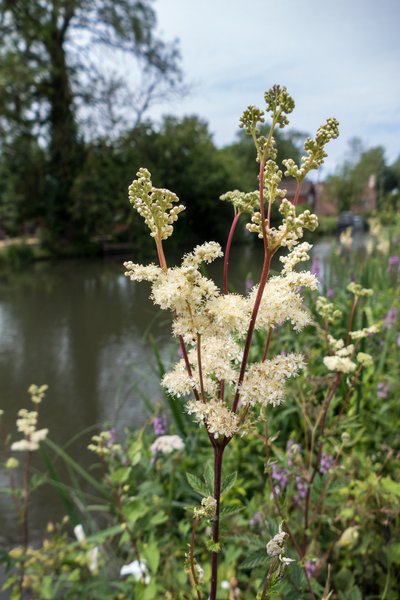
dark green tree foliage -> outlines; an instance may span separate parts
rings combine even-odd
[[[149,123],[144,123],[119,138],[112,144],[103,141],[90,144],[82,170],[75,182],[72,193],[72,212],[80,230],[88,237],[98,234],[111,235],[115,238],[131,239],[137,248],[143,250],[149,248],[147,231],[127,201],[127,189],[140,167],[144,166],[151,171],[154,185],[167,188],[175,192],[187,207],[180,219],[185,221],[195,241],[214,239],[225,243],[226,230],[223,225],[230,216],[229,205],[218,200],[220,195],[234,186],[234,175],[235,169],[231,169],[215,146],[206,124],[196,117],[186,117],[181,120],[166,116],[158,128]],[[175,230],[174,243],[190,247],[194,240],[187,240],[187,228],[182,224]]]
[[[147,87],[134,96],[137,103],[131,109],[137,121],[157,95],[158,82],[167,82],[167,86],[173,86],[181,79],[178,64],[179,56],[175,45],[167,45],[155,36],[156,19],[151,0],[0,0],[0,33],[2,40],[0,51],[0,148],[4,153],[5,144],[11,145],[21,133],[32,135],[47,151],[46,188],[46,203],[45,216],[48,229],[56,237],[70,237],[76,229],[70,210],[72,189],[85,161],[82,123],[78,116],[80,109],[97,104],[118,104],[116,96],[110,101],[110,88],[115,94],[123,89],[121,81],[115,83],[115,75],[102,73],[100,78],[90,57],[90,49],[94,44],[105,52],[120,51],[127,52],[136,58],[142,73],[146,74]],[[104,82],[103,91],[92,82]]]

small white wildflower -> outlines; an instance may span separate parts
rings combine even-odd
[[[362,339],[379,332],[381,328],[380,324],[374,324],[369,327],[361,329],[362,330],[357,330],[350,332],[350,335],[351,339],[356,341]]]
[[[38,450],[39,446],[39,444],[35,442],[33,442],[28,439],[24,439],[15,442],[11,444],[11,447],[10,447],[12,451],[34,451]]]
[[[197,573],[199,582],[202,583],[204,578],[204,573],[205,573],[203,568],[197,562],[196,567]]]
[[[362,365],[364,367],[368,368],[373,366],[373,357],[369,354],[361,352],[360,351],[357,355],[357,359],[358,363]]]
[[[229,581],[225,580],[224,579],[221,583],[221,588],[225,590],[230,590],[231,588]]]
[[[200,518],[213,519],[216,512],[217,502],[215,498],[211,496],[207,496],[201,500],[201,506],[194,509],[194,518]]]
[[[12,457],[11,457],[6,461],[5,468],[8,470],[12,470],[18,468],[19,464],[19,462],[16,458]]]
[[[126,270],[125,275],[133,281],[146,281],[153,282],[159,277],[162,272],[161,268],[154,264],[151,264],[146,266],[129,261],[123,263]]]
[[[286,273],[292,272],[294,268],[299,262],[303,262],[308,261],[310,257],[308,253],[311,249],[312,245],[306,242],[303,242],[295,247],[287,256],[283,256],[279,259],[284,265],[283,271]]]
[[[132,575],[135,581],[143,581],[147,586],[151,580],[147,566],[146,562],[142,560],[135,560],[130,563],[122,566],[120,572],[120,577]]]
[[[177,435],[166,435],[162,436],[159,436],[153,443],[150,448],[152,455],[159,453],[168,454],[176,450],[182,450],[185,446],[183,440]]]
[[[79,543],[83,543],[86,539],[86,536],[82,524],[79,524],[75,526],[73,531],[76,538]]]
[[[325,365],[329,370],[339,372],[348,373],[352,372],[356,369],[356,365],[351,359],[347,357],[333,356],[324,357],[323,361]]]
[[[28,388],[28,392],[31,396],[31,401],[35,404],[40,404],[42,401],[48,388],[48,385],[44,385],[38,386],[34,384],[33,384]]]
[[[352,234],[352,228],[348,226],[340,235],[340,242],[347,250],[351,249],[353,241]]]
[[[196,246],[192,252],[185,255],[182,262],[182,266],[187,267],[193,267],[197,268],[202,262],[211,263],[216,259],[223,256],[223,252],[219,243],[210,241],[212,242],[207,242],[200,245]]]
[[[98,571],[98,562],[99,550],[98,546],[95,546],[95,547],[89,550],[88,553],[88,567],[90,571],[92,574],[96,574]]]

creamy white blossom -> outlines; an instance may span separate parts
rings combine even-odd
[[[237,415],[225,406],[223,402],[219,400],[211,400],[207,402],[195,401],[188,402],[186,406],[187,413],[195,415],[195,421],[202,422],[207,425],[207,429],[216,439],[222,436],[231,437],[239,431],[239,424]]]
[[[150,448],[152,454],[160,453],[164,454],[168,454],[176,450],[182,450],[185,446],[183,440],[177,435],[165,435],[163,436],[159,436],[153,443]]]
[[[243,404],[248,404],[253,405],[258,404],[265,405],[269,404],[276,406],[283,402],[285,395],[285,383],[287,379],[296,375],[300,369],[304,368],[304,357],[300,354],[289,354],[274,357],[273,359],[251,365],[240,388],[240,397]]]
[[[331,356],[324,357],[323,361],[325,365],[329,370],[339,372],[345,373],[349,373],[353,372],[356,368],[356,364],[348,357],[341,357],[337,355]]]
[[[147,586],[151,580],[146,562],[143,560],[135,560],[130,563],[122,566],[120,570],[120,577],[132,575],[135,581],[143,581]]]

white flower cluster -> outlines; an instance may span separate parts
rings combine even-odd
[[[334,350],[335,354],[330,356],[324,357],[323,361],[328,370],[345,373],[350,373],[356,370],[356,364],[350,359],[354,351],[354,345],[352,344],[345,346],[343,340],[336,340],[330,336],[329,337],[330,347]]]
[[[196,422],[202,422],[206,425],[209,432],[216,440],[220,437],[232,437],[239,429],[239,424],[237,415],[226,407],[222,401],[216,400],[211,400],[205,403],[197,401],[192,401],[186,404],[186,409],[189,414],[194,414]]]
[[[98,455],[103,457],[112,455],[112,454],[121,450],[120,444],[114,443],[113,439],[114,437],[112,431],[104,431],[91,437],[91,442],[88,446],[88,449]]]
[[[206,496],[208,497],[203,498],[201,502],[201,506],[194,509],[194,518],[202,518],[211,519],[215,516],[217,504],[217,502],[215,498],[211,496]]]
[[[362,330],[357,330],[350,332],[350,336],[353,341],[357,341],[379,332],[381,328],[380,324],[374,324],[369,327],[361,329]]]
[[[47,437],[48,429],[44,428],[39,430],[37,429],[38,417],[38,411],[36,410],[30,411],[26,409],[20,409],[18,412],[18,418],[16,422],[18,432],[23,434],[24,438],[11,444],[11,451],[36,451],[39,447],[39,443]],[[33,404],[39,405],[42,401],[48,388],[47,384],[39,386],[32,384],[28,389]]]
[[[284,276],[279,276],[271,278],[267,284],[261,301],[258,318],[256,324],[256,329],[265,329],[274,328],[282,324],[287,321],[291,323],[295,331],[300,331],[311,322],[311,316],[304,306],[303,300],[299,292],[299,288],[303,286],[312,289],[317,289],[317,280],[315,276],[308,272],[300,272],[298,273],[293,271]],[[255,287],[251,290],[249,297],[251,302],[254,302],[258,289],[259,288]]]
[[[278,355],[272,359],[251,365],[245,377],[240,390],[240,397],[243,404],[255,405],[256,404],[277,406],[283,402],[285,395],[285,384],[286,380],[296,375],[300,369],[304,368],[305,364],[303,355],[299,354]]]
[[[163,436],[159,436],[153,443],[150,448],[153,455],[158,453],[165,454],[169,454],[175,450],[182,450],[185,446],[183,440],[177,435],[165,435]]]
[[[215,396],[217,393],[217,387],[218,381],[223,380],[234,383],[237,375],[235,365],[239,360],[241,354],[241,350],[238,344],[230,337],[224,338],[211,336],[202,338],[201,348],[203,385],[206,392],[209,396]],[[164,376],[161,383],[170,393],[179,397],[190,393],[194,387],[200,394],[201,389],[197,356],[197,349],[193,347],[188,354],[188,358],[192,371],[192,378],[188,375],[185,363],[183,359],[178,362],[173,370]]]

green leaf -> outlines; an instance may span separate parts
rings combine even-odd
[[[156,575],[159,564],[160,558],[160,554],[157,543],[153,541],[145,546],[143,550],[143,554],[147,561],[149,565],[150,571]]]
[[[130,472],[130,467],[121,467],[111,472],[109,476],[111,480],[115,483],[122,484],[126,482],[129,478]]]
[[[207,462],[205,466],[204,473],[204,480],[206,484],[208,492],[208,494],[206,495],[212,496],[214,493],[214,467],[211,462]]]
[[[190,473],[186,473],[186,477],[189,484],[192,488],[195,491],[199,494],[206,497],[210,495],[209,492],[208,488],[205,482],[200,479],[195,475]]]
[[[221,492],[222,494],[227,492],[232,488],[236,481],[237,477],[237,471],[236,471],[231,474],[223,478],[221,485]]]
[[[270,560],[271,560],[267,553],[265,548],[256,551],[250,554],[240,565],[240,569],[251,569],[269,564]]]
[[[385,477],[381,479],[381,484],[385,491],[400,497],[400,483],[394,481],[390,478],[389,477]]]

